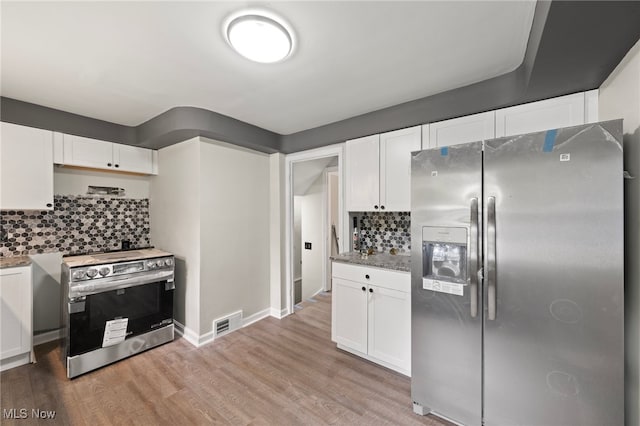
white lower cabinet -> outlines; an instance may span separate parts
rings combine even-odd
[[[410,375],[411,363],[411,316],[410,273],[376,268],[333,262],[332,267],[333,310],[332,339],[337,343],[339,348],[350,352],[406,375]]]
[[[368,326],[367,341],[368,355],[399,367],[406,372],[410,372],[411,302],[410,293],[374,286],[369,286],[368,295]]]
[[[0,269],[0,371],[26,364],[31,361],[32,342],[32,283],[31,266]]]
[[[363,284],[334,277],[332,281],[332,286],[333,298],[335,301],[335,319],[336,327],[335,342],[361,352],[367,353],[367,320],[368,316],[366,286]]]

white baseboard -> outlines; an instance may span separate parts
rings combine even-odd
[[[206,344],[213,342],[215,338],[214,331],[212,330],[202,335],[198,335],[195,331],[185,327],[184,325],[174,319],[175,330],[177,334],[184,338],[189,343],[196,347],[200,347]],[[242,319],[242,327],[245,327],[271,315],[271,309],[268,308]]]
[[[281,319],[289,315],[289,310],[285,308],[286,309],[279,310],[275,308],[270,308],[270,316],[275,317],[273,318]]]
[[[33,336],[33,345],[35,346],[52,341],[57,340],[62,338],[62,333],[63,329],[61,327],[60,329],[48,331],[49,332],[40,333]]]
[[[31,357],[31,353],[27,352],[27,353],[16,355],[12,357],[6,358],[0,361],[0,371],[4,371],[13,368],[31,363],[32,361]]]
[[[182,337],[188,342],[194,346],[199,347],[214,341],[215,336],[213,330],[201,335],[199,335],[194,331],[186,327],[178,321],[174,319],[175,330],[178,335]],[[288,309],[279,310],[275,308],[268,308],[242,319],[242,327],[245,327],[270,316],[281,319],[289,315],[290,313]]]
[[[198,335],[195,331],[186,327],[178,321],[174,319],[174,324],[176,333],[183,338],[188,342],[194,346],[199,347],[204,345],[213,341],[213,331],[211,331],[202,335]]]
[[[242,327],[245,327],[254,323],[271,315],[271,308],[268,308],[242,319],[244,320],[242,322]]]
[[[214,338],[214,334],[213,330],[212,330],[200,336],[199,337],[197,346],[199,347],[209,343],[213,342]]]

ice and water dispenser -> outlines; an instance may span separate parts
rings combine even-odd
[[[422,234],[423,289],[464,296],[464,287],[467,282],[468,271],[467,264],[467,228],[459,227],[423,227]]]

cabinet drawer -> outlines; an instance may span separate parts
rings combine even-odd
[[[372,267],[349,264],[338,262],[332,262],[332,277],[353,281],[365,284],[369,284],[403,292],[410,292],[411,284],[411,278],[409,272],[394,271],[390,270]]]

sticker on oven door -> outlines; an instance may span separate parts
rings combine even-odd
[[[456,283],[446,282],[430,279],[423,279],[423,289],[428,290],[449,294],[461,296],[465,295],[464,294],[464,285]]]
[[[114,320],[106,321],[102,347],[112,346],[121,342],[125,340],[127,334],[128,318],[123,318]]]

